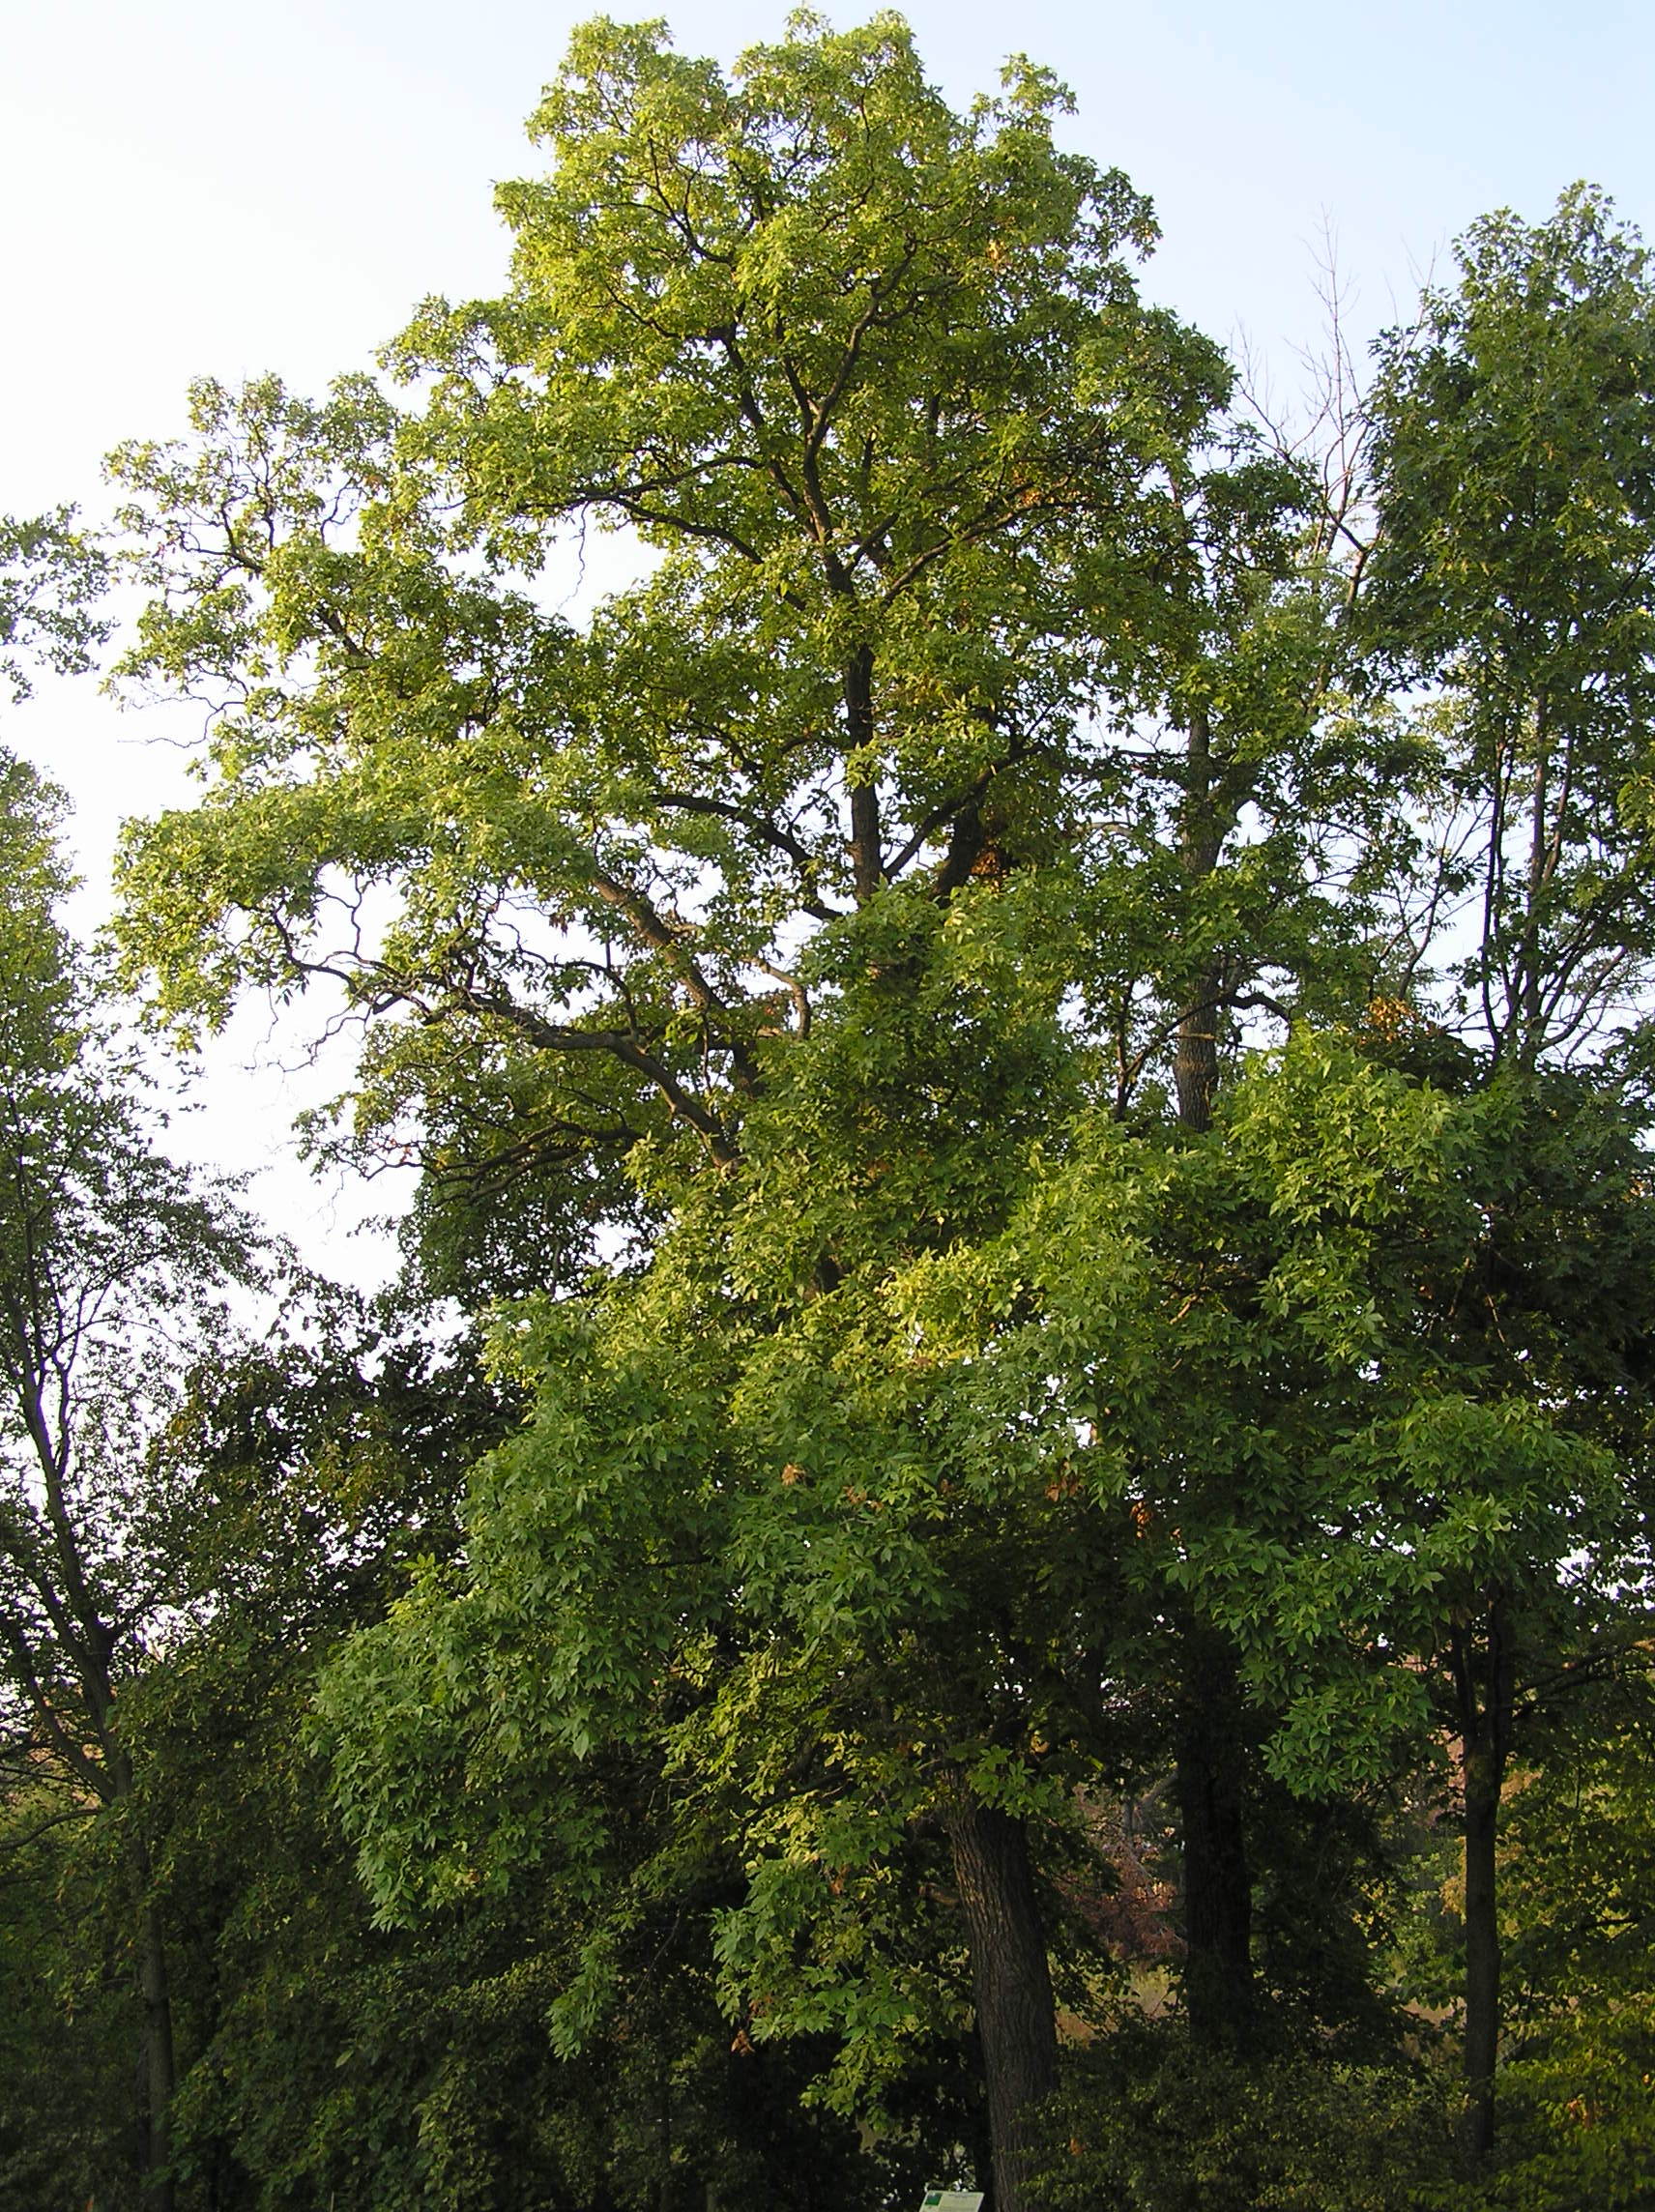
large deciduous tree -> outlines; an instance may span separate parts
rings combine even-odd
[[[326,971],[373,1017],[356,1132],[422,1156],[435,1230],[471,1197],[497,1290],[572,1279],[601,1224],[636,1229],[680,1208],[695,1177],[734,1171],[751,1115],[826,1008],[850,996],[881,1032],[818,1061],[844,1088],[816,1106],[852,1136],[867,1082],[889,1092],[887,1161],[824,1158],[824,1176],[878,1180],[900,1156],[906,1247],[988,1224],[1025,1143],[1030,1076],[991,1079],[954,1141],[982,1154],[957,1189],[928,1156],[973,1033],[945,973],[926,1002],[949,904],[1042,865],[1060,874],[1097,818],[1105,743],[1088,713],[1176,645],[1169,581],[1191,565],[1188,477],[1228,380],[1214,348],[1137,300],[1122,255],[1153,235],[1147,207],[1123,181],[1054,147],[1052,80],[1019,66],[1001,98],[955,116],[925,82],[898,20],[839,36],[813,25],[723,74],[673,53],[657,31],[588,25],[534,122],[555,167],[501,196],[517,240],[513,287],[501,301],[425,310],[392,356],[429,394],[404,417],[360,382],[309,409],[272,387],[196,393],[197,445],[118,457],[159,591],[129,666],[149,679],[220,693],[205,801],[137,832],[128,849],[129,942],[181,1022],[218,1015],[245,980],[287,986]],[[1011,2110],[1049,2086],[1055,2047],[1046,1962],[1015,1792],[1000,1803],[962,1762],[954,1799],[959,1882],[983,1974],[1007,1974],[1033,2024],[1002,2043],[990,1984],[978,1994],[1007,2212],[1020,2191]],[[591,522],[630,524],[657,565],[577,634],[540,609],[533,582],[561,535]],[[811,1249],[799,1295],[827,1295],[893,1241],[848,1205]],[[1031,985],[1050,1031],[1062,977]],[[919,1010],[946,1027],[935,1074]]]
[[[534,120],[550,173],[501,190],[515,258],[502,298],[426,306],[386,359],[412,399],[358,377],[311,406],[274,383],[195,389],[193,437],[116,456],[149,601],[127,675],[212,703],[202,800],[129,833],[125,945],[180,1030],[219,1021],[242,989],[329,983],[363,1026],[362,1075],[330,1144],[424,1168],[413,1230],[427,1282],[483,1299],[526,1292],[499,1338],[535,1413],[476,1473],[461,1560],[433,1568],[335,1670],[327,1698],[340,1797],[388,1918],[553,1864],[596,1933],[555,2018],[570,2049],[589,2030],[637,1899],[712,1837],[745,1879],[717,1923],[724,1995],[745,2038],[832,2032],[829,2095],[875,2104],[890,2051],[959,2016],[949,1959],[964,1946],[993,2124],[997,2212],[1030,2203],[1027,2113],[1055,2079],[1048,1873],[1082,1851],[1075,1785],[1117,1757],[1122,1708],[1152,1679],[1182,1806],[1191,2023],[1221,2044],[1255,2019],[1245,1799],[1268,1715],[1315,1704],[1262,1661],[1256,1634],[1305,1553],[1418,1568],[1423,1515],[1465,1659],[1467,1781],[1497,1768],[1516,1678],[1495,1647],[1520,1584],[1557,1580],[1559,1530],[1601,1469],[1591,1363],[1504,1353],[1440,1290],[1443,1267],[1496,1265],[1476,1230],[1501,1102],[1450,1108],[1420,1073],[1478,1088],[1435,1017],[1467,1012],[1524,1081],[1604,1021],[1644,970],[1646,291],[1638,252],[1582,197],[1539,234],[1501,219],[1472,235],[1463,283],[1387,352],[1375,404],[1375,549],[1339,573],[1299,469],[1236,438],[1217,349],[1138,298],[1125,259],[1154,229],[1128,183],[1055,146],[1060,87],[1024,64],[962,117],[928,86],[898,18],[839,35],[809,19],[726,73],[674,53],[659,27],[584,26]],[[624,529],[648,572],[575,626],[548,609],[558,565],[589,529]],[[1250,1033],[1332,1020],[1404,1074],[1306,1046],[1224,1095]],[[1475,877],[1483,917],[1455,1007],[1426,999],[1450,894]],[[1353,644],[1424,693],[1413,716],[1340,697]],[[1416,1667],[1458,1645],[1423,1598],[1407,1615]],[[644,1850],[604,1762],[652,1794]],[[1386,941],[1379,891],[1437,935]],[[1380,1664],[1374,1724],[1414,1709]]]

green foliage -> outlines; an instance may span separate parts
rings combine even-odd
[[[108,1801],[124,1792],[125,1761],[110,1715],[115,1684],[142,1665],[145,1638],[177,1593],[153,1523],[162,1499],[142,1479],[149,1434],[165,1410],[194,1332],[222,1329],[225,1286],[254,1276],[247,1227],[228,1188],[197,1185],[155,1150],[133,1061],[104,1024],[87,968],[53,911],[69,881],[54,840],[61,799],[19,762],[0,760],[0,1710],[7,1759],[39,1756],[80,1789]]]
[[[124,1946],[111,1936],[104,1911],[108,1870],[87,1847],[85,1806],[47,1783],[19,1787],[9,1781],[0,1809],[0,2185],[4,2212],[81,2212],[89,2201],[122,2212],[136,2204],[131,1990]]]
[[[1503,1824],[1505,1941],[1514,2043],[1502,2083],[1506,2109],[1504,2155],[1478,2204],[1545,2209],[1583,2203],[1632,2207],[1647,2201],[1655,2172],[1655,2045],[1651,2041],[1652,1932],[1643,1893],[1651,1817],[1651,1692],[1646,1649],[1616,1650],[1612,1632],[1582,1665],[1583,1680],[1531,1747],[1531,1761],[1515,1777]]]
[[[720,1871],[703,1867],[646,1904],[617,1944],[604,2052],[578,2062],[557,2057],[547,2023],[587,1931],[557,1885],[529,1883],[508,1903],[473,1895],[416,1939],[378,1934],[330,1811],[326,1775],[307,1739],[314,1673],[342,1635],[369,1620],[399,1585],[411,1544],[436,1538],[463,1460],[508,1411],[463,1358],[436,1356],[408,1337],[353,1342],[337,1316],[322,1349],[263,1353],[198,1376],[189,1407],[167,1439],[186,1494],[197,1619],[135,1687],[129,1726],[172,1950],[180,2058],[173,2156],[184,2201],[404,2209],[416,2206],[702,2207],[710,2182],[726,2202],[783,2188],[802,2164],[847,2202],[872,2205],[905,2165],[901,2145],[869,2159],[844,2125],[800,2111],[808,2053],[754,2052],[713,2005],[708,1920]],[[45,1917],[53,1987],[32,1996],[41,1953],[14,1957],[22,2031],[40,2039],[20,2086],[67,2052],[74,2064],[15,2128],[19,2173],[93,2174],[102,2203],[131,2152],[120,2139],[74,2152],[68,2123],[88,2129],[98,2110],[86,2078],[100,2003],[123,2015],[126,1993],[98,1978],[113,1912],[79,1844],[48,1848],[44,1878],[78,1906],[87,1962]]]
[[[1599,193],[1574,186],[1547,223],[1531,227],[1507,210],[1476,223],[1458,247],[1459,284],[1427,292],[1416,328],[1384,340],[1374,396],[1379,535],[1367,580],[1363,626],[1390,666],[1440,690],[1442,773],[1464,867],[1459,882],[1482,906],[1477,948],[1458,974],[1461,1010],[1473,1009],[1492,1044],[1525,1061],[1588,1040],[1607,1019],[1632,1022],[1650,958],[1648,747],[1655,669],[1648,589],[1655,504],[1649,444],[1655,422],[1655,307],[1645,249]]]
[[[1106,2203],[1129,2212],[1424,2212],[1425,2207],[1462,2201],[1452,2187],[1452,2145],[1444,2115],[1428,2079],[1404,2069],[1363,2068],[1306,2059],[1257,2063],[1195,2052],[1177,2029],[1138,2027],[1118,2032],[1078,2064],[1073,2081],[1048,2119],[1041,2201],[1061,2212]]]
[[[1164,573],[1196,557],[1180,499],[1168,495],[1229,387],[1214,348],[1137,300],[1122,255],[1151,236],[1147,210],[1121,180],[1054,147],[1058,88],[1037,72],[1015,71],[1002,97],[954,117],[921,76],[906,29],[886,15],[845,35],[804,22],[787,44],[747,55],[732,78],[672,54],[658,29],[587,25],[538,116],[554,173],[502,193],[519,244],[508,296],[460,308],[430,304],[390,358],[421,394],[404,413],[360,379],[312,407],[274,384],[195,388],[193,439],[117,454],[136,566],[156,593],[123,665],[130,679],[219,700],[203,803],[130,832],[125,868],[129,958],[183,1031],[221,1019],[238,988],[334,975],[373,1018],[342,1144],[417,1158],[427,1171],[417,1231],[445,1282],[511,1289],[577,1281],[601,1229],[649,1237],[686,1174],[732,1158],[750,1102],[844,972],[796,973],[799,945],[892,885],[931,897],[1070,855],[1111,769],[1087,709],[1167,682],[1172,636],[1207,619],[1164,591]],[[560,532],[624,520],[661,556],[649,580],[608,600],[577,634],[536,598]],[[1284,483],[1266,470],[1209,488],[1218,597],[1229,611],[1255,566],[1280,572]],[[644,1148],[654,1164],[645,1195],[624,1168]]]
[[[1492,217],[1379,363],[1371,476],[1334,509],[1302,459],[1236,427],[1218,349],[1138,297],[1128,265],[1155,226],[1127,181],[1058,147],[1062,88],[1025,62],[963,114],[926,82],[906,25],[886,14],[844,32],[807,15],[728,71],[675,53],[661,25],[583,25],[531,126],[549,171],[500,191],[515,252],[501,298],[424,305],[383,365],[307,403],[274,380],[194,387],[189,437],[117,454],[130,559],[148,591],[124,678],[211,702],[200,802],[129,829],[123,861],[126,973],[188,1040],[251,989],[339,988],[364,1037],[358,1078],[306,1136],[324,1155],[419,1165],[409,1281],[492,1317],[491,1382],[423,1340],[362,1343],[322,1298],[312,1345],[208,1366],[146,1458],[137,1393],[89,1432],[87,1605],[130,1640],[101,1678],[30,1576],[59,1532],[24,1487],[7,1524],[14,1694],[115,1818],[88,1829],[175,1928],[185,2059],[174,2167],[198,2202],[678,2208],[799,2194],[887,2203],[937,2159],[995,2168],[1002,2212],[1023,2212],[964,1814],[1030,1846],[1077,2065],[1047,2162],[1048,2203],[1334,2207],[1636,2200],[1644,2189],[1649,1969],[1640,1927],[1653,1262],[1646,1148],[1651,305],[1643,248],[1581,189],[1541,227]],[[0,1212],[0,1271],[39,1248],[57,1302],[122,1331],[229,1267],[231,1224],[158,1162],[61,934],[47,795],[16,770],[3,882],[21,1209]],[[1250,2042],[1204,2055],[1184,2026],[1199,1959],[1159,2025],[1136,2017],[1102,1802],[1165,1787],[1199,1709],[1232,1761],[1256,1929]],[[1491,2052],[1494,1848],[1505,1792],[1510,2150],[1454,2194],[1441,2079],[1455,1974]],[[0,652],[35,628],[62,657],[87,650],[95,562],[62,518],[1,543]],[[551,570],[588,527],[630,530],[647,573],[574,625],[548,611]],[[8,1360],[39,1399],[64,1334]],[[1467,1875],[1439,1820],[1454,1744]]]
[[[725,2003],[757,2041],[835,2031],[842,2043],[830,2094],[851,2101],[906,2079],[909,2044],[960,2031],[960,1951],[897,1848],[945,1798],[960,1765],[991,1799],[1060,1807],[1060,1790],[1023,1772],[1028,1717],[992,1688],[1000,1623],[972,1617],[990,1593],[984,1520],[1053,1522],[1044,1478],[954,1485],[938,1462],[949,1377],[915,1359],[905,1314],[881,1289],[892,1256],[925,1251],[942,1232],[1002,1212],[1021,1147],[997,1160],[985,1148],[1008,1087],[1037,1090],[1059,1035],[1035,996],[1031,1033],[988,1009],[1030,979],[994,952],[994,926],[1022,944],[1015,900],[910,915],[893,895],[856,925],[880,936],[869,992],[893,994],[908,1068],[923,1037],[935,1083],[882,1091],[875,1054],[892,1050],[890,1023],[870,1026],[859,984],[792,1055],[787,1078],[752,1109],[751,1163],[684,1222],[649,1277],[582,1312],[539,1301],[506,1322],[498,1353],[536,1393],[533,1420],[479,1470],[467,1490],[463,1573],[430,1572],[377,1633],[351,1645],[324,1693],[341,1804],[383,1914],[505,1883],[523,1863],[563,1863],[576,1897],[618,1897],[664,1876],[626,1846],[624,1787],[652,1789],[665,1823],[656,1850],[727,1849],[746,1868],[747,1895],[722,1909],[717,1943]],[[605,1953],[592,1953],[597,1996],[571,1996],[560,2015],[572,2047],[600,2014]],[[932,1218],[919,1217],[899,1180],[922,1122]],[[857,1199],[886,1173],[896,1187],[887,1209]],[[794,1178],[801,1159],[814,1164],[808,1214]]]
[[[107,554],[84,534],[72,528],[74,510],[67,507],[25,520],[0,514],[0,678],[11,685],[15,704],[30,695],[29,667],[43,661],[59,674],[82,673],[92,665],[91,650],[109,636],[114,626],[94,611],[108,579]]]

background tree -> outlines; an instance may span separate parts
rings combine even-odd
[[[1639,1066],[1649,953],[1650,852],[1645,809],[1655,662],[1648,602],[1655,536],[1649,434],[1655,422],[1655,303],[1644,249],[1599,195],[1575,186],[1542,226],[1501,213],[1474,226],[1458,247],[1459,283],[1426,293],[1418,329],[1384,340],[1372,400],[1377,537],[1359,619],[1380,665],[1430,688],[1419,713],[1434,736],[1434,800],[1450,886],[1464,895],[1458,927],[1441,916],[1447,991],[1434,1012],[1474,1041],[1480,1057],[1460,1078],[1498,1083],[1562,1062],[1596,1063],[1607,1108],[1615,1071]],[[1497,1265],[1482,1295],[1495,1333],[1465,1310],[1478,1367],[1507,1373],[1505,1324],[1537,1376],[1566,1340],[1592,1403],[1609,1424],[1641,1386],[1642,1297],[1614,1262],[1628,1215],[1606,1221],[1587,1187],[1576,1185],[1561,1247],[1567,1285],[1539,1247],[1524,1242],[1522,1269]],[[1499,1973],[1495,1875],[1499,1798],[1514,1719],[1513,1611],[1524,1573],[1515,1563],[1487,1580],[1459,1665],[1467,1855],[1467,2067],[1474,2082],[1473,2147],[1492,2142]],[[1525,1132],[1531,1165],[1512,1170],[1550,1212],[1578,1141],[1591,1148],[1595,1110],[1583,1096],[1519,1084],[1507,1095]],[[1585,1227],[1593,1219],[1616,1299],[1571,1334],[1562,1310],[1590,1287],[1568,1267]],[[1602,1374],[1597,1353],[1622,1347],[1635,1373]],[[1580,1405],[1580,1383],[1553,1375],[1554,1403]],[[1615,1434],[1614,1448],[1640,1467],[1641,1440]],[[1624,1194],[1627,1166],[1595,1165]],[[1539,1341],[1519,1317],[1531,1296]],[[1490,1244],[1508,1242],[1500,1205]]]
[[[1230,451],[1188,479],[1174,479],[1183,535],[1165,569],[1163,631],[1114,706],[1118,731],[1110,832],[1092,847],[1098,966],[1080,985],[1115,1064],[1117,1112],[1141,1112],[1146,1088],[1166,1085],[1188,1138],[1208,1131],[1220,1087],[1241,1064],[1244,1045],[1304,1019],[1345,1018],[1386,986],[1390,959],[1379,904],[1412,849],[1406,814],[1409,749],[1383,718],[1352,714],[1345,690],[1352,672],[1349,639],[1338,619],[1348,597],[1349,565],[1335,561],[1313,480],[1300,459],[1234,432]],[[1256,1763],[1233,1643],[1191,1588],[1163,1593],[1178,1626],[1177,1757],[1187,1954],[1183,1997],[1198,2034],[1210,2043],[1235,2039],[1252,2024],[1251,1898],[1253,1879],[1244,1808]],[[1194,1458],[1184,1465],[1195,1515],[1206,1477]]]
[[[1655,420],[1655,302],[1644,248],[1601,195],[1577,185],[1547,222],[1531,226],[1508,212],[1484,218],[1458,244],[1459,282],[1426,292],[1417,329],[1382,340],[1372,399],[1377,542],[1364,578],[1363,626],[1382,667],[1431,690],[1430,721],[1439,749],[1439,803],[1454,815],[1469,951],[1458,961],[1448,1018],[1475,1032],[1491,1059],[1531,1066],[1558,1054],[1591,1049],[1636,1016],[1649,958],[1647,812],[1652,684],[1649,587],[1655,541],[1650,433]]]
[[[215,1294],[249,1268],[247,1230],[224,1192],[201,1191],[152,1149],[133,1099],[134,1075],[98,1033],[87,982],[52,911],[67,883],[54,842],[57,797],[15,759],[0,766],[0,1382],[5,1488],[0,1513],[0,1693],[5,1704],[5,1765],[48,1823],[106,1807],[121,1824],[120,1867],[142,1995],[150,2168],[162,2204],[170,2188],[167,2133],[174,2058],[165,1941],[154,1898],[151,1846],[134,1798],[133,1750],[123,1727],[125,1693],[176,1593],[148,1520],[147,1447],[191,1329],[219,1324]]]
[[[15,702],[29,695],[29,668],[43,660],[59,674],[83,673],[91,666],[91,648],[110,636],[113,625],[96,611],[108,578],[108,555],[91,537],[73,529],[74,509],[60,508],[47,514],[22,519],[0,515],[0,676],[12,686]]]

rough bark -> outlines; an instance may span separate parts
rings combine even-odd
[[[1205,970],[1194,981],[1192,1001],[1179,1019],[1175,1043],[1175,1075],[1180,1124],[1194,1131],[1205,1131],[1210,1125],[1212,1100],[1217,1081],[1217,1009],[1222,978],[1216,965]]]
[[[963,1798],[946,1820],[956,1884],[968,1937],[977,2026],[984,2066],[993,2158],[993,2212],[1036,2212],[1029,2182],[1029,2113],[1057,2084],[1056,2008],[1024,1821],[971,1798]]]

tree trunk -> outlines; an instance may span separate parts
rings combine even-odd
[[[1497,1594],[1489,1602],[1479,1671],[1470,1626],[1454,1628],[1450,1646],[1460,1710],[1465,1833],[1465,1904],[1466,1971],[1464,2070],[1467,2097],[1461,2145],[1466,2169],[1473,2174],[1494,2147],[1495,2137],[1495,2088],[1500,2023],[1500,1961],[1496,1860],[1499,1807],[1515,1715],[1515,1656],[1506,1602]]]
[[[1465,1922],[1466,1964],[1464,2064],[1467,2094],[1463,2141],[1466,2163],[1473,2170],[1493,2148],[1495,2138],[1494,2093],[1500,2012],[1500,1959],[1496,1905],[1496,1848],[1499,1791],[1476,1785],[1467,1772],[1465,1804]]]
[[[947,1820],[955,1878],[968,1936],[976,2019],[984,2064],[993,2161],[993,2212],[1035,2212],[1028,2179],[1030,2109],[1053,2092],[1057,2081],[1056,2010],[1045,1941],[1035,1896],[1024,1821],[968,1797],[953,1810]]]
[[[156,2212],[172,2212],[175,2196],[170,2167],[170,2109],[174,2084],[174,2048],[167,1963],[160,1924],[153,1906],[146,1904],[141,1910],[139,1962],[144,2022],[144,2070],[147,2110],[146,2177],[145,2204]]]
[[[1215,965],[1203,971],[1192,984],[1192,1001],[1179,1018],[1175,1044],[1175,1074],[1180,1124],[1199,1133],[1210,1127],[1211,1105],[1218,1075],[1217,1030],[1222,973]]]
[[[1251,1882],[1244,1825],[1244,1742],[1234,1655],[1225,1640],[1191,1623],[1182,1636],[1183,1675],[1176,1780],[1181,1820],[1186,1954],[1182,1997],[1193,2040],[1206,2048],[1232,2047],[1243,2037],[1254,2005],[1251,1950]]]
[[[1179,1711],[1176,1780],[1181,1819],[1186,1955],[1183,2000],[1194,2040],[1210,2048],[1237,2042],[1252,2010],[1251,1883],[1243,1817],[1245,1750],[1234,1655],[1227,1639],[1187,1619],[1180,1638]],[[1223,965],[1213,958],[1189,978],[1175,1039],[1174,1070],[1180,1125],[1197,1134],[1208,1130],[1219,1072],[1218,1033],[1224,983]],[[1180,838],[1186,878],[1192,890],[1213,875],[1222,851],[1223,825],[1215,803],[1210,730],[1205,708],[1190,713]]]
[[[1193,2040],[1207,2048],[1233,2045],[1242,2037],[1252,2008],[1251,1881],[1243,1819],[1245,1756],[1234,1652],[1225,1639],[1189,1621],[1181,1636],[1176,1787],[1181,1818],[1186,1959],[1182,1995]],[[1180,1124],[1197,1134],[1208,1130],[1218,1076],[1218,1017],[1223,979],[1221,965],[1211,961],[1192,978],[1175,1042],[1175,1076]],[[1211,874],[1220,849],[1211,811],[1209,743],[1205,715],[1195,715],[1189,733],[1190,787],[1183,854],[1193,883]]]
[[[859,907],[875,897],[884,880],[880,810],[878,787],[870,771],[866,780],[854,784],[850,791],[850,845],[856,897]],[[871,747],[874,738],[873,684],[874,661],[870,648],[858,648],[844,672],[847,751],[852,754]]]
[[[136,1917],[137,1960],[142,2017],[141,2074],[145,2105],[144,2197],[145,2212],[173,2212],[175,2193],[171,2171],[170,2110],[174,2087],[175,2058],[168,1965],[161,1922],[150,1893],[153,1871],[147,1843],[134,1824],[127,1839],[129,1871]],[[111,1802],[125,1805],[134,1790],[131,1759],[117,1741],[110,1740],[107,1753]]]
[[[1175,1076],[1180,1123],[1195,1131],[1208,1128],[1218,1071],[1218,1020],[1224,977],[1222,961],[1210,958],[1187,981],[1175,1042]],[[1190,714],[1187,732],[1185,786],[1179,829],[1180,848],[1187,887],[1192,893],[1214,874],[1222,852],[1223,829],[1214,800],[1214,772],[1209,723],[1205,709],[1198,707]]]

